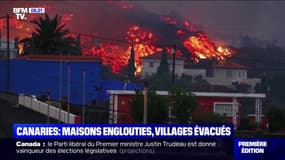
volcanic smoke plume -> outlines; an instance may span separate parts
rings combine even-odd
[[[83,2],[77,5],[71,4],[80,2],[67,2],[65,5],[72,9],[72,8],[78,12],[67,12],[60,14],[63,18],[63,22],[67,24],[67,26],[73,32],[73,36],[75,36],[79,33],[81,33],[81,45],[83,49],[83,54],[86,55],[96,56],[102,60],[103,64],[111,66],[114,73],[118,73],[128,62],[130,54],[130,49],[133,45],[135,52],[135,58],[136,74],[139,75],[141,71],[142,63],[141,57],[147,56],[166,48],[169,54],[171,54],[171,47],[175,44],[177,47],[176,54],[183,56],[193,62],[197,62],[201,59],[214,59],[218,61],[222,61],[226,58],[232,56],[231,52],[227,47],[217,45],[208,38],[204,32],[196,29],[194,25],[191,24],[189,20],[183,18],[177,15],[168,16],[162,15],[164,16],[148,12],[142,8],[139,8],[123,2],[111,1],[103,2],[91,2],[85,3]],[[53,16],[55,13],[59,4],[52,2],[49,4],[44,4],[47,8],[47,13]],[[18,30],[31,30],[26,28],[25,29],[23,22],[13,22],[12,25]],[[84,16],[89,13],[94,14],[88,17]],[[0,26],[4,26],[3,25],[0,21]],[[36,5],[40,7],[42,5]]]

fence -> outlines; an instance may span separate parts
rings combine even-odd
[[[51,118],[58,120],[60,117],[60,121],[65,122],[63,123],[68,123],[76,124],[81,123],[81,117],[71,113],[69,113],[63,110],[59,111],[59,108],[53,106],[42,102],[38,100],[34,97],[20,94],[19,97],[18,103],[23,106],[45,115],[49,115],[50,117]],[[69,117],[69,123],[68,121],[68,115]],[[59,114],[60,112],[60,116],[59,118]],[[49,111],[49,114],[48,113]]]

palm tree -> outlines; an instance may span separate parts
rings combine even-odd
[[[50,54],[57,55],[62,53],[63,54],[74,55],[78,55],[80,54],[79,50],[75,47],[75,39],[68,35],[70,34],[69,30],[65,28],[65,24],[62,23],[61,18],[61,17],[57,15],[52,19],[46,14],[45,13],[45,18],[39,17],[32,20],[31,23],[35,25],[35,32],[33,32],[32,37],[22,39],[21,41],[24,45],[24,54],[47,54],[52,55]]]

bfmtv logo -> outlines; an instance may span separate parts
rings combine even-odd
[[[38,14],[45,13],[45,8],[13,8],[13,12],[16,16],[16,19],[21,20],[25,20],[27,19],[26,14],[35,14],[40,13]]]

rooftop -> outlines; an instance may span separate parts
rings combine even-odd
[[[16,58],[21,58],[29,60],[46,61],[55,61],[59,60],[68,61],[77,61],[94,62],[94,61],[97,62],[101,61],[97,58],[92,56],[71,56],[61,55],[63,56],[57,55],[27,55],[25,56],[19,56]]]
[[[267,96],[263,93],[236,93],[218,92],[192,92],[195,96],[200,97],[219,97],[240,98],[244,97],[245,98],[264,98]],[[107,90],[107,93],[110,95],[134,95],[135,93],[135,91],[131,90]],[[167,91],[156,91],[156,94],[161,95],[169,95],[169,92]]]
[[[234,62],[228,61],[224,61],[226,62],[217,63],[219,64],[214,64],[215,69],[216,68],[220,68],[233,69],[246,69],[248,68],[244,66]]]
[[[162,51],[161,52],[157,52],[151,55],[149,55],[141,58],[146,59],[161,59]],[[176,60],[177,59],[184,60],[185,58],[181,56],[177,55],[175,55]],[[167,59],[172,59],[173,57],[173,55],[171,54],[167,54]]]

